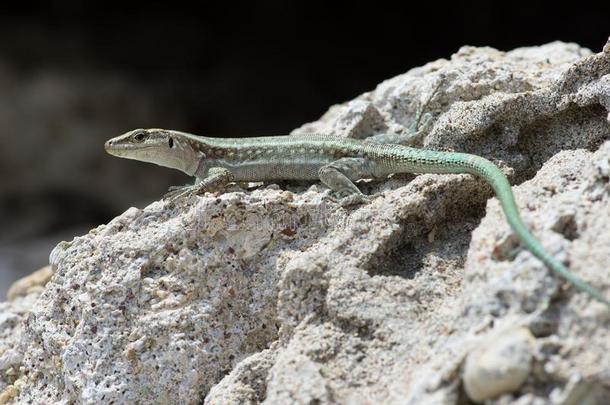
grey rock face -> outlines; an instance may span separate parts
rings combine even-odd
[[[585,386],[598,403],[610,397],[610,314],[602,305],[568,287],[516,242],[489,188],[469,175],[400,175],[379,184],[361,183],[362,191],[384,193],[368,205],[345,209],[327,199],[328,190],[320,185],[289,187],[289,192],[272,185],[246,192],[235,185],[222,194],[209,194],[173,209],[159,201],[143,209],[133,209],[56,250],[52,258],[55,274],[37,300],[21,315],[6,307],[1,314],[19,339],[2,335],[1,344],[7,354],[3,364],[16,370],[13,377],[0,373],[1,394],[23,403],[47,397],[48,402],[183,403],[397,403],[458,403],[468,395],[463,382],[465,358],[476,359],[482,341],[488,354],[517,346],[495,337],[502,330],[522,330],[529,364],[518,371],[517,381],[485,397],[498,404],[532,404],[578,397]],[[441,83],[430,103],[431,125],[418,141],[420,147],[459,150],[482,155],[499,163],[518,185],[513,188],[526,222],[546,248],[584,279],[610,295],[610,125],[607,120],[610,95],[610,53],[593,54],[575,44],[556,43],[506,52],[465,46],[448,60],[438,60],[389,80],[347,104],[334,107],[318,122],[308,124],[295,132],[325,132],[362,138],[379,133],[407,131],[419,102]],[[6,305],[14,306],[32,297],[33,292]],[[504,369],[501,359],[490,368]]]

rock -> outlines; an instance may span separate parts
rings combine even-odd
[[[271,350],[264,350],[261,352],[253,355],[238,363],[234,369],[218,384],[211,389],[206,398],[206,403],[223,405],[230,404],[253,403],[259,403],[265,399],[267,389],[266,382],[269,370],[274,363],[275,359],[275,352]]]
[[[22,354],[21,364],[11,364],[14,376],[0,375],[0,389],[10,389],[16,379],[22,383],[14,394],[16,402],[38,401],[88,403],[110,402],[205,403],[455,403],[461,400],[461,365],[484,335],[488,353],[498,353],[499,347],[519,347],[519,331],[515,340],[491,339],[493,332],[517,324],[529,329],[536,340],[535,358],[523,384],[501,399],[502,403],[545,403],[551,391],[564,398],[565,382],[580,374],[599,384],[601,397],[610,394],[604,382],[610,362],[609,317],[607,308],[565,284],[517,244],[488,186],[469,175],[396,175],[382,183],[360,182],[364,192],[383,194],[365,206],[344,208],[327,198],[330,192],[322,185],[278,187],[269,185],[249,192],[233,185],[223,193],[207,194],[174,207],[158,201],[142,209],[131,208],[107,224],[56,248],[51,257],[54,274],[31,309],[17,314],[16,306],[34,297],[33,293],[0,307],[0,347]],[[433,120],[418,140],[422,147],[465,151],[482,155],[499,163],[517,184],[513,188],[525,221],[546,248],[583,279],[610,295],[607,264],[610,260],[610,195],[607,172],[610,151],[607,96],[610,92],[610,53],[595,54],[574,44],[557,43],[502,52],[489,48],[464,47],[449,60],[438,60],[387,81],[346,105],[333,107],[321,122],[308,124],[308,128],[333,128],[343,136],[369,136],[377,131],[406,132],[421,100],[440,84],[428,107]]]
[[[463,380],[465,390],[471,400],[478,402],[496,398],[501,395],[517,391],[523,384],[530,373],[535,343],[535,339],[527,328],[520,327],[498,331],[487,337],[472,351],[468,355],[465,363]]]
[[[11,401],[19,394],[19,389],[13,385],[11,385],[5,389],[1,392],[0,393],[0,404],[3,405],[10,402]]]
[[[21,353],[14,349],[10,349],[3,352],[0,356],[0,370],[7,370],[11,366],[16,365],[20,365],[22,361],[23,357]]]
[[[28,349],[27,344],[27,340],[23,338],[23,330],[29,314],[41,291],[40,289],[34,289],[29,291],[27,295],[18,296],[12,302],[0,302],[0,404],[6,403],[12,400],[18,395],[26,380],[26,376],[23,375],[25,369],[22,364],[25,353]]]
[[[35,289],[42,290],[53,274],[52,271],[51,266],[45,266],[29,275],[13,283],[9,289],[6,297],[11,301],[15,300],[19,296],[24,296],[30,293]]]
[[[607,385],[607,381],[600,381],[594,378],[584,378],[578,375],[573,375],[567,383],[564,392],[559,392],[555,391],[551,393],[550,398],[554,403],[561,405],[603,405],[608,403],[608,395],[604,385]]]
[[[374,104],[369,101],[357,99],[344,105],[331,107],[327,113],[318,122],[306,124],[292,133],[323,133],[358,139],[363,139],[375,134],[382,133],[388,130],[384,121],[384,117]]]

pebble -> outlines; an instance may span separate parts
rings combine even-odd
[[[507,329],[503,329],[488,336],[473,350],[468,354],[465,363],[463,379],[464,387],[469,398],[476,402],[480,402],[498,397],[502,395],[517,391],[525,381],[530,373],[535,343],[535,339],[529,330],[523,327],[514,327]]]

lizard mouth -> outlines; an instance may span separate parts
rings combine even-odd
[[[127,153],[131,151],[139,151],[151,148],[153,145],[140,144],[120,143],[116,143],[112,140],[108,140],[104,145],[105,151],[112,155],[119,156],[123,156]]]

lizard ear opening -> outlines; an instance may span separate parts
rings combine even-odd
[[[173,148],[174,144],[174,141],[172,137],[169,137],[168,140],[168,144],[169,148]]]

